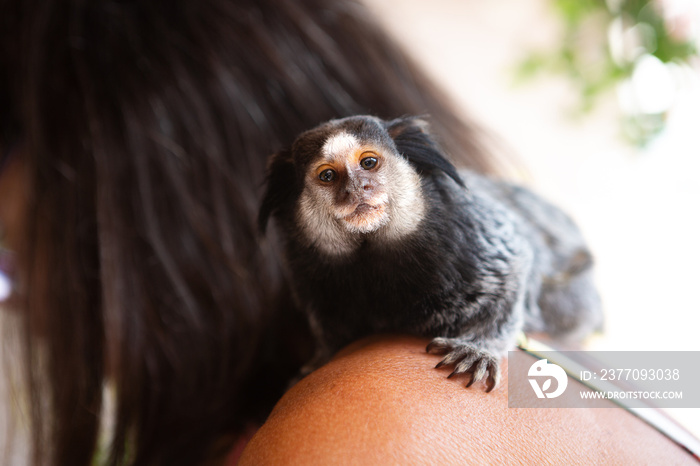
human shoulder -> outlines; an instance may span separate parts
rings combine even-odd
[[[345,349],[330,362],[301,381],[283,396],[266,422],[248,444],[239,464],[434,464],[527,463],[628,462],[636,460],[647,462],[692,462],[691,458],[666,438],[630,414],[617,408],[603,409],[508,409],[507,390],[507,364],[504,365],[505,378],[496,389],[487,394],[480,385],[465,389],[466,379],[446,379],[450,369],[434,370],[439,357],[425,353],[426,340],[407,337],[382,336],[363,340]]]

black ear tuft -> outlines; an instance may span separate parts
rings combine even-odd
[[[295,179],[295,170],[290,150],[284,150],[271,156],[269,163],[266,181],[266,188],[265,192],[258,215],[258,228],[263,234],[266,230],[267,226],[270,217],[286,204],[291,202],[297,197],[297,189]]]
[[[447,158],[429,132],[427,121],[417,117],[402,117],[386,123],[386,129],[393,140],[398,150],[420,173],[440,171],[445,173],[461,186],[465,186],[457,172],[456,168]]]

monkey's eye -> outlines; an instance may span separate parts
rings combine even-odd
[[[360,162],[361,167],[366,170],[369,170],[373,168],[377,165],[377,158],[373,157],[364,157]]]
[[[328,183],[331,182],[335,179],[337,175],[335,171],[331,169],[327,169],[322,171],[319,175],[319,179],[324,182]]]

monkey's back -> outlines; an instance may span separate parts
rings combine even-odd
[[[524,331],[529,332],[544,332],[555,338],[567,340],[577,340],[594,331],[602,330],[603,317],[600,299],[593,279],[593,256],[579,228],[566,213],[529,189],[511,183],[489,179],[469,171],[459,173],[468,185],[485,193],[496,202],[502,204],[514,213],[519,234],[526,238],[533,250],[533,267],[528,283]]]

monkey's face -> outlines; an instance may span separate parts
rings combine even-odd
[[[357,136],[345,131],[340,131],[326,138],[318,155],[308,166],[305,175],[305,189],[301,199],[301,210],[326,218],[328,222],[336,222],[350,232],[357,233],[368,233],[378,230],[389,221],[390,184],[391,174],[396,171],[397,158],[390,149]]]
[[[450,176],[457,177],[453,166],[435,150],[421,120],[408,117],[387,122],[371,116],[356,116],[327,122],[300,135],[289,150],[282,151],[271,158],[267,189],[261,207],[259,221],[263,231],[270,215],[276,214],[292,222],[306,243],[329,255],[337,256],[350,253],[366,241],[386,244],[399,240],[416,231],[425,216],[427,207],[423,194],[422,179],[416,167],[426,170],[447,170]]]

